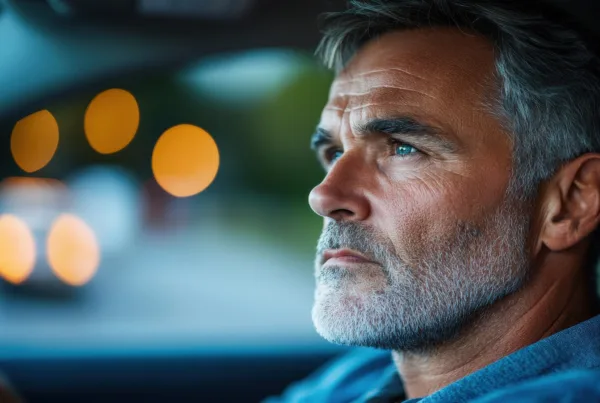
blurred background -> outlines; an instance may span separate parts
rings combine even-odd
[[[75,377],[90,386],[120,376],[94,361],[192,357],[202,365],[208,357],[285,356],[287,361],[273,360],[264,377],[273,377],[277,367],[293,369],[275,385],[263,385],[260,393],[278,393],[281,387],[341,350],[321,340],[314,330],[310,316],[314,288],[313,259],[322,221],[308,208],[308,193],[324,175],[308,145],[333,77],[313,60],[317,12],[327,1],[283,10],[272,3],[252,12],[252,2],[232,1],[224,8],[213,2],[198,10],[185,1],[177,11],[164,2],[135,3],[144,10],[162,15],[132,15],[131,2],[106,2],[106,8],[90,7],[98,2],[34,1],[6,1],[0,8],[0,237],[0,368],[31,401],[43,401],[48,395],[69,401],[64,391]],[[310,19],[297,24],[272,17],[281,12]],[[169,363],[154,374],[164,381]],[[209,14],[180,19],[195,10]],[[295,356],[317,357],[301,363]],[[250,379],[244,365],[239,378]],[[202,391],[203,384],[189,381]]]
[[[313,288],[312,261],[321,221],[308,207],[307,194],[323,175],[308,144],[326,97],[330,75],[314,64],[311,55],[289,49],[255,49],[205,58],[174,72],[119,78],[103,85],[52,99],[31,113],[2,121],[0,204],[0,272],[4,280],[0,303],[3,322],[0,337],[3,346],[24,347],[29,343],[68,346],[85,343],[160,343],[173,346],[182,343],[244,343],[303,342],[313,337],[309,314]]]

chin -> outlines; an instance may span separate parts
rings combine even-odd
[[[447,336],[443,328],[434,325],[438,320],[432,312],[426,312],[426,307],[400,299],[388,288],[380,288],[370,285],[365,288],[364,284],[351,284],[335,288],[319,284],[316,289],[312,315],[313,323],[318,334],[329,342],[342,345],[366,347],[389,350],[416,351],[434,343]]]
[[[368,318],[372,310],[373,299],[369,297],[374,293],[371,287],[360,284],[350,284],[340,288],[334,289],[321,285],[316,288],[314,304],[312,310],[312,320],[318,334],[328,341],[337,344],[355,346],[371,346],[368,335],[372,334],[373,329],[368,329]]]
[[[342,266],[330,266],[317,270],[317,284],[312,312],[312,320],[317,332],[326,340],[336,344],[379,348],[382,344],[382,340],[394,325],[401,321],[390,323],[390,316],[393,316],[393,292],[386,276],[383,271],[370,268],[362,268],[354,267],[350,269]]]

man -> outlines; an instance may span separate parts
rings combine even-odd
[[[600,401],[600,324],[595,287],[596,234],[600,219],[600,61],[583,35],[557,14],[526,1],[411,0],[379,1],[354,0],[346,11],[327,15],[318,54],[337,73],[312,144],[327,174],[310,195],[310,207],[325,220],[318,246],[313,318],[317,331],[332,343],[375,348],[352,353],[287,390],[279,402],[413,402]]]

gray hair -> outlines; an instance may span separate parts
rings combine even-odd
[[[325,14],[323,21],[324,36],[316,52],[328,67],[339,72],[363,44],[387,32],[398,30],[442,26],[453,26],[466,31],[478,33],[489,39],[495,47],[496,80],[499,86],[499,96],[492,108],[510,134],[513,147],[513,168],[508,193],[522,200],[533,200],[541,183],[549,178],[566,162],[588,152],[600,152],[599,108],[600,104],[600,62],[581,29],[577,28],[546,6],[542,8],[531,1],[515,0],[351,0],[347,11]]]

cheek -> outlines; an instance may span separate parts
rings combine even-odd
[[[373,218],[377,228],[381,228],[385,236],[391,240],[399,257],[409,264],[418,262],[431,253],[434,246],[446,241],[454,234],[459,223],[464,222],[477,225],[499,205],[501,198],[483,191],[487,186],[476,185],[476,178],[438,174],[432,172],[419,178],[415,178],[386,186],[373,206]]]

